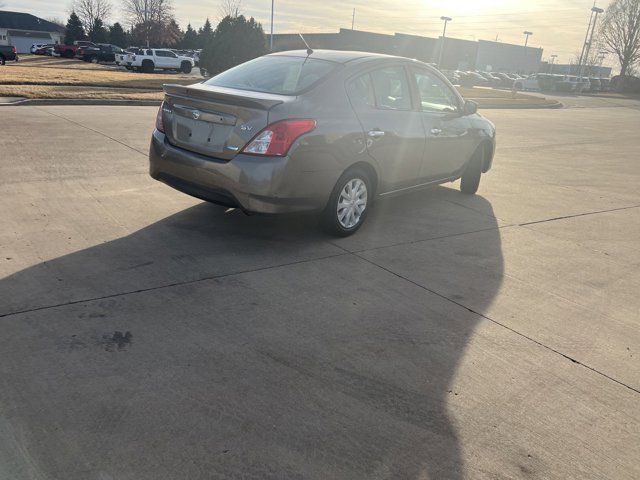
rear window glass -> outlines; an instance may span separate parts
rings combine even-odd
[[[205,83],[209,85],[275,94],[295,95],[312,86],[329,75],[338,65],[334,63],[309,57],[267,56],[255,59],[228,70],[212,78]]]

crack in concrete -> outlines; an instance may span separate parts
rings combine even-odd
[[[521,227],[554,221],[567,219],[585,216],[593,215],[602,213],[606,213],[631,209],[638,208],[640,207],[640,205],[633,205],[631,206],[619,207],[605,210],[576,214],[557,217],[541,220],[523,223],[517,224]]]
[[[104,133],[82,124],[63,116],[38,107],[32,107],[36,109],[43,112],[66,121],[77,126],[84,128],[97,134],[109,139],[146,157],[148,156],[148,152],[142,151]]]
[[[640,394],[640,389],[635,388],[570,356],[543,343],[517,330],[467,306],[421,284],[399,274],[356,253],[351,254],[366,262],[383,270],[422,289],[458,306],[495,324],[537,345],[589,370],[634,392]]]

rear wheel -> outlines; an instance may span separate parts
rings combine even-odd
[[[191,73],[192,69],[192,65],[188,62],[182,62],[181,67],[181,69],[182,73],[187,74]]]
[[[6,61],[4,56],[2,55],[0,55],[0,65],[5,65]]]
[[[73,58],[74,56],[74,52],[70,50],[66,50],[65,52],[64,50],[63,56],[67,58]]]
[[[147,73],[151,73],[153,72],[155,67],[153,62],[150,60],[144,60],[141,66],[142,72]]]
[[[478,190],[481,177],[484,160],[484,149],[481,145],[476,151],[469,162],[461,178],[460,189],[462,193],[469,194],[475,194]]]
[[[356,232],[364,222],[372,199],[370,197],[373,191],[370,178],[365,172],[358,168],[353,168],[342,175],[334,187],[327,205],[322,214],[322,225],[327,232],[333,235],[346,237]]]

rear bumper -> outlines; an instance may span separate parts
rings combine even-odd
[[[273,214],[322,210],[341,172],[328,170],[314,171],[303,171],[295,167],[297,162],[288,157],[262,157],[240,154],[230,161],[220,160],[208,157],[173,146],[168,143],[164,134],[156,130],[153,134],[150,149],[150,176],[186,194],[221,205],[238,208],[248,212]]]

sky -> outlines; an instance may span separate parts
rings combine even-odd
[[[447,36],[473,40],[496,40],[520,44],[524,42],[523,30],[533,31],[528,45],[544,48],[543,58],[547,59],[552,54],[558,55],[557,63],[566,63],[582,48],[593,0],[410,0],[400,2],[386,0],[275,0],[274,33],[321,32],[337,32],[339,28],[350,28],[355,7],[355,29],[386,33],[396,32],[438,37],[442,30],[441,15],[453,17],[447,28]],[[220,0],[173,0],[176,17],[184,29],[189,22],[196,28],[202,25],[208,15],[214,26],[219,16]],[[0,0],[6,10],[24,11],[41,17],[67,19],[71,4],[70,0]],[[265,31],[269,33],[271,0],[242,0],[242,14],[254,17],[263,24]],[[115,12],[109,20],[127,23],[126,18],[117,8],[119,0],[112,0]],[[605,9],[611,0],[598,0],[597,5]]]

